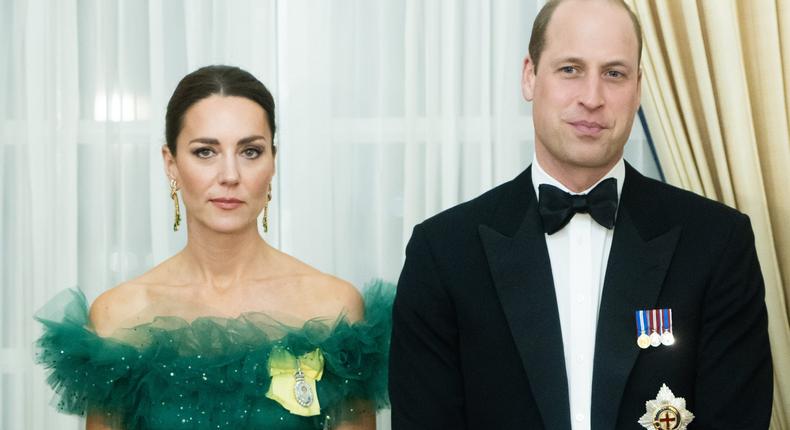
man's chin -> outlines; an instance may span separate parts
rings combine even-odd
[[[577,151],[574,151],[567,155],[568,164],[574,167],[591,170],[599,169],[610,168],[616,164],[622,156],[622,153],[618,154],[612,154],[607,152],[597,151],[590,151],[581,150]]]

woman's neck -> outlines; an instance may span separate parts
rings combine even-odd
[[[242,231],[231,233],[220,233],[202,226],[190,226],[187,244],[180,254],[180,258],[184,273],[188,273],[195,278],[190,280],[190,284],[208,287],[219,291],[226,290],[246,280],[256,277],[266,267],[276,251],[263,240],[257,230],[254,224]]]

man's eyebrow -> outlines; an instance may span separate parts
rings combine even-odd
[[[196,143],[212,145],[219,145],[219,141],[217,139],[204,137],[199,137],[189,141],[188,144]],[[252,135],[243,138],[238,141],[236,145],[242,145],[250,143],[257,140],[266,140],[265,136],[259,135]]]
[[[579,64],[583,64],[586,62],[580,58],[576,57],[565,57],[563,58],[558,59],[552,63],[555,64],[570,63]]]
[[[605,63],[604,63],[603,67],[607,68],[614,67],[623,67],[629,70],[633,68],[626,62],[621,60],[615,60]]]

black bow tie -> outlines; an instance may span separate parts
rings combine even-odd
[[[562,229],[576,213],[589,213],[594,220],[602,226],[608,229],[613,229],[618,204],[617,183],[615,178],[609,178],[596,185],[588,194],[572,195],[552,185],[544,184],[539,184],[539,212],[543,222],[544,231],[550,235]]]

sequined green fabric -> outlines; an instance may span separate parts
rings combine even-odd
[[[309,321],[298,329],[279,325],[259,314],[247,314],[235,319],[204,317],[189,323],[176,317],[159,317],[151,323],[135,327],[122,339],[98,337],[89,327],[87,301],[81,291],[66,290],[47,304],[35,317],[44,325],[44,333],[37,342],[37,360],[49,370],[48,382],[55,392],[58,410],[72,414],[99,413],[107,418],[108,424],[125,429],[321,429],[343,421],[353,420],[362,405],[377,409],[387,407],[387,357],[391,324],[390,315],[395,287],[391,284],[377,282],[367,287],[364,295],[366,306],[366,320],[351,324],[342,319],[331,322]],[[271,380],[267,365],[268,355],[277,346],[298,355],[320,348],[325,358],[324,376],[317,384],[317,393],[321,406],[321,415],[306,417],[291,414],[279,404],[265,396]]]

